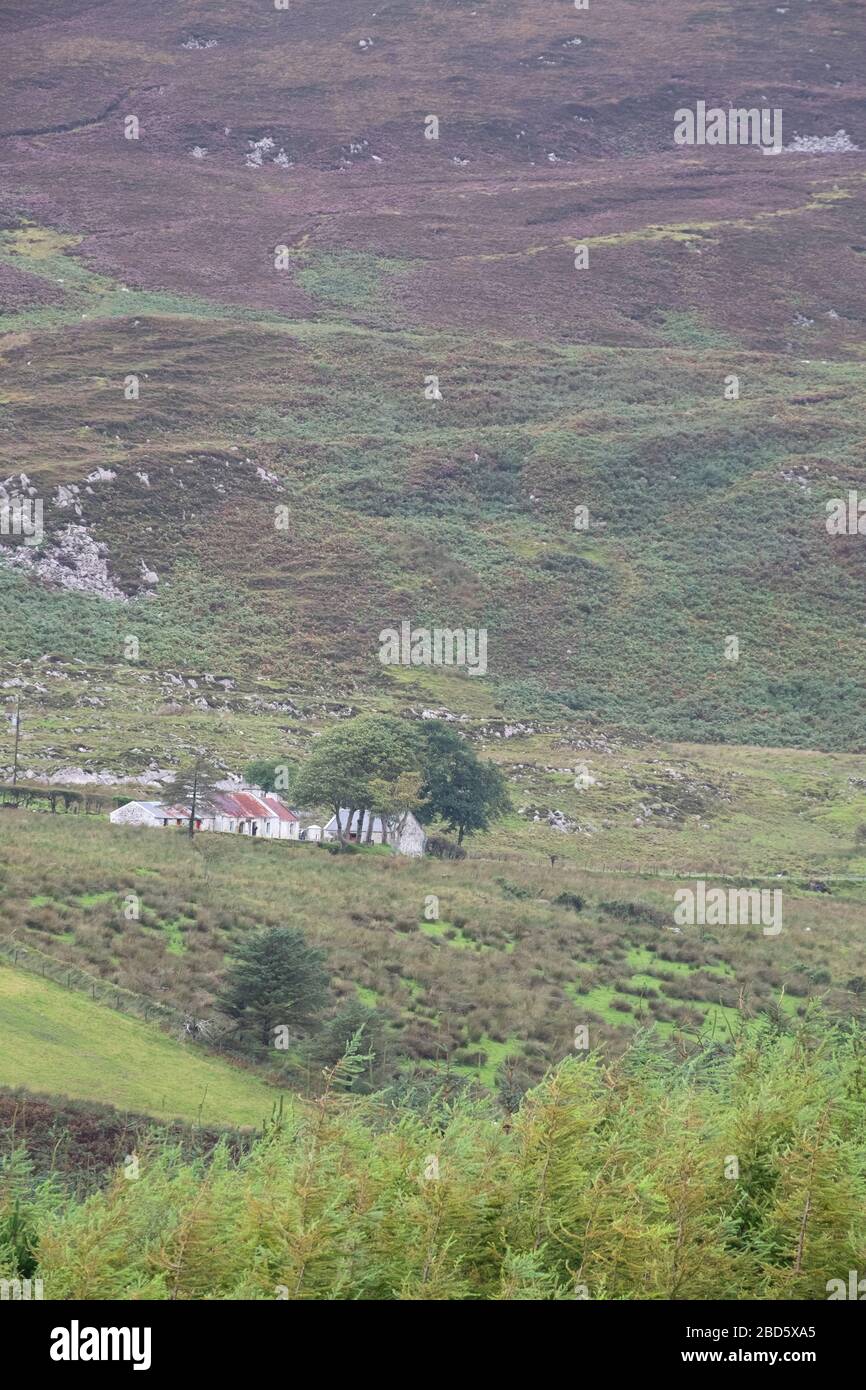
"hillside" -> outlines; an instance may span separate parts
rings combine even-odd
[[[379,664],[379,631],[397,622],[488,629],[489,676],[450,682],[456,713],[484,698],[508,719],[592,720],[679,741],[864,750],[864,550],[861,536],[827,534],[825,502],[866,484],[858,419],[864,395],[863,154],[790,152],[797,138],[848,133],[848,145],[864,145],[862,33],[847,23],[848,6],[739,4],[730,14],[695,0],[650,5],[614,0],[584,12],[538,0],[387,4],[373,15],[360,0],[329,10],[305,0],[280,13],[252,1],[197,4],[194,23],[178,6],[78,0],[59,17],[47,0],[32,10],[6,6],[1,23],[20,80],[2,117],[0,481],[25,475],[45,506],[45,542],[37,554],[4,536],[2,657],[47,730],[53,721],[39,660],[50,655],[54,675],[88,672],[108,736],[132,680],[172,696],[177,678],[226,677],[284,704],[299,695],[403,701],[406,670]],[[672,112],[699,92],[712,101],[765,101],[784,109],[786,154],[769,160],[754,148],[675,148]],[[424,139],[428,114],[439,113],[439,140]],[[424,398],[428,375],[437,375],[442,399]],[[575,508],[588,507],[589,530],[575,531]],[[587,245],[588,268],[574,269],[575,246]],[[724,398],[729,376],[739,377],[739,399]],[[739,660],[724,656],[729,636],[739,638]],[[101,735],[92,760],[111,766]],[[50,118],[37,93],[52,89]]]
[[[0,968],[0,1011],[3,1023],[3,1045],[0,1057],[0,1086],[26,1086],[29,1091],[92,1100],[167,1121],[179,1119],[206,1124],[249,1125],[258,1128],[269,1116],[281,1093],[263,1084],[257,1077],[197,1052],[156,1029],[91,1001],[84,995],[1,963]]]
[[[866,1019],[866,35],[857,0],[339,0],[4,0],[0,19],[6,81],[0,133],[0,1297],[104,1301],[612,1301],[617,1323],[604,1347],[621,1359],[623,1303],[809,1301],[859,1297],[864,1258]],[[198,834],[212,795],[240,780],[281,795],[303,833],[345,806],[393,824],[415,811],[418,858],[375,844],[272,839],[273,818]],[[189,801],[188,831],[109,822],[112,806],[134,799]],[[195,1370],[249,1342],[218,1328],[186,1338]],[[642,1359],[682,1356],[655,1318],[627,1340]],[[753,1330],[684,1310],[675,1336],[737,1334]],[[759,1345],[792,1343],[809,1329],[763,1326]],[[817,1357],[840,1345],[838,1318]]]
[[[21,706],[20,777],[29,786],[35,778],[123,799],[124,795],[160,797],[191,748],[206,747],[227,775],[236,776],[255,758],[269,758],[297,768],[322,733],[351,714],[403,712],[416,719],[429,708],[462,713],[458,726],[481,756],[498,764],[507,777],[514,811],[472,847],[484,854],[524,856],[543,863],[551,854],[575,868],[777,875],[866,875],[866,755],[843,752],[828,754],[806,748],[772,749],[724,744],[679,744],[626,732],[589,717],[565,724],[556,719],[507,720],[491,697],[489,683],[429,671],[396,683],[394,696],[377,698],[355,689],[343,703],[293,688],[290,696],[273,681],[208,683],[202,677],[89,667],[45,662],[24,668]],[[63,820],[62,803],[51,825],[38,832],[50,845]],[[4,744],[8,780],[14,742],[10,729]],[[42,865],[31,865],[38,882]]]

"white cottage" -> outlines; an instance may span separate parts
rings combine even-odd
[[[154,801],[130,801],[112,812],[109,817],[110,821],[117,824],[137,825],[152,828],[161,828],[164,824],[164,808],[161,803]]]
[[[274,795],[247,790],[229,793],[213,793],[196,805],[195,830],[242,834],[271,839],[299,839],[300,822],[297,814]],[[190,805],[132,801],[112,812],[109,818],[112,823],[144,826],[153,828],[184,827],[189,823]]]
[[[336,816],[332,816],[324,827],[323,836],[327,841],[339,838],[341,828],[345,838],[351,842],[364,843],[369,841],[376,844],[387,843],[400,854],[418,857],[424,854],[427,838],[426,833],[412,812],[406,814],[395,839],[393,832],[386,842],[381,816],[373,816],[371,833],[369,813],[364,812],[359,831],[359,812],[355,812],[349,825],[349,808],[341,808],[339,814],[339,824]]]

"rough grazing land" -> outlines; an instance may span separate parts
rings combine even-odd
[[[20,700],[19,789],[0,805],[0,1276],[44,1276],[51,1297],[479,1299],[591,1299],[824,1298],[829,1276],[862,1267],[866,841],[866,537],[827,532],[826,503],[866,487],[866,33],[858,0],[589,0],[290,0],[10,0],[0,6],[7,85],[0,117],[0,502],[17,494],[45,504],[42,544],[0,534],[0,709]],[[506,774],[514,808],[457,861],[112,827],[61,791],[159,797],[196,748],[227,775],[262,757],[296,767],[335,722],[370,712],[445,719]],[[253,932],[295,926],[324,954],[330,984],[319,1033],[279,1055],[220,1034],[226,969]],[[400,623],[488,630],[488,675],[379,664],[379,632]],[[675,145],[674,112],[696,103],[782,110],[784,152]],[[674,890],[696,879],[784,894],[784,926],[674,926]],[[354,1077],[321,1081],[362,1017],[368,1054]],[[13,726],[0,720],[0,783],[12,774]],[[116,1170],[135,1146],[147,1180],[130,1184]],[[59,1196],[55,1180],[91,1194],[86,1208]],[[313,1099],[273,1113],[284,1087]]]
[[[258,2],[7,4],[0,19],[13,79],[0,122],[0,479],[24,471],[47,505],[44,559],[1,568],[5,654],[39,707],[44,683],[26,661],[47,654],[103,670],[109,742],[125,634],[140,638],[142,670],[207,671],[326,691],[334,699],[389,684],[376,659],[378,631],[395,620],[488,627],[491,689],[511,717],[546,706],[558,720],[593,717],[677,739],[864,749],[864,548],[858,536],[827,536],[824,502],[864,482],[861,429],[866,252],[863,155],[673,146],[673,111],[696,100],[782,108],[785,143],[847,131],[849,146],[865,146],[863,36],[854,5],[609,1],[579,12],[562,0],[461,0],[327,6],[300,0],[283,13]],[[574,506],[590,507],[590,532],[574,531]],[[721,655],[729,633],[742,643],[736,667]],[[727,374],[741,376],[740,400],[723,399]],[[427,374],[439,375],[442,400],[424,399]],[[589,269],[574,269],[575,245],[588,246]],[[140,377],[139,399],[124,399],[127,375]],[[428,115],[440,118],[439,140],[423,138]],[[278,504],[289,507],[286,530],[273,527]],[[139,120],[139,140],[124,139],[128,116]]]
[[[685,1049],[723,1043],[747,1021],[767,1014],[782,1030],[815,1002],[839,1018],[861,1017],[866,989],[866,948],[863,941],[864,884],[831,880],[832,892],[824,894],[809,878],[762,876],[741,881],[784,890],[784,931],[771,939],[756,925],[672,929],[676,879],[585,873],[568,861],[551,864],[525,855],[448,863],[408,860],[377,852],[332,856],[320,847],[202,835],[191,844],[182,833],[113,828],[96,819],[6,812],[7,861],[0,900],[15,945],[42,952],[90,977],[211,1020],[227,956],[256,928],[292,924],[325,950],[332,987],[331,1011],[358,1000],[380,1017],[387,1037],[379,1055],[388,1075],[445,1061],[457,1074],[494,1087],[512,1070],[526,1083],[573,1051],[575,1026],[587,1025],[593,1047],[618,1052],[637,1028],[655,1025],[658,1039],[672,1038]],[[127,921],[122,911],[129,892],[141,897],[141,920]],[[426,920],[425,906],[430,893],[438,898],[439,919]],[[73,1093],[105,1098],[103,1091],[80,1089]],[[55,986],[58,999],[75,998]],[[152,1109],[133,1097],[127,1104]],[[7,1080],[22,1081],[20,1068]]]

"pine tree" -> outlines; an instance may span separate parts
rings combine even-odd
[[[230,966],[219,1001],[225,1012],[242,1026],[249,1025],[257,1032],[260,1041],[265,1047],[274,1042],[273,1029],[283,1027],[298,1035],[310,1030],[325,1004],[328,996],[328,976],[323,964],[324,952],[309,945],[298,928],[274,928],[249,938],[240,945]]]

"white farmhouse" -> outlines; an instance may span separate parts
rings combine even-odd
[[[212,793],[198,804],[195,825],[195,830],[242,834],[273,839],[299,839],[299,817],[275,795],[247,790],[229,793]],[[144,826],[154,828],[187,827],[191,806],[180,804],[171,805],[154,802],[132,801],[112,812],[109,818],[112,823]]]
[[[415,857],[419,857],[424,854],[427,836],[414,814],[408,811],[396,836],[392,833],[385,842],[382,818],[374,815],[370,832],[369,813],[364,812],[359,834],[359,812],[355,812],[349,825],[349,808],[340,808],[338,825],[337,816],[332,816],[324,827],[323,836],[324,840],[333,840],[339,837],[341,828],[345,839],[351,842],[364,843],[369,841],[376,844],[387,843],[398,853]]]

